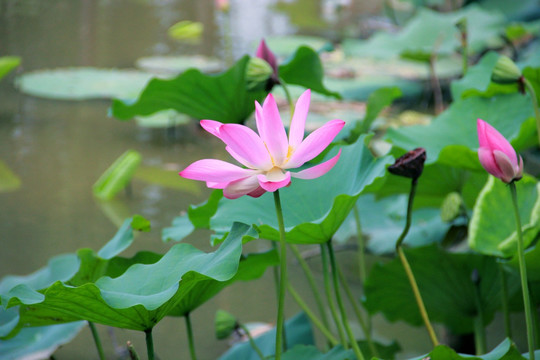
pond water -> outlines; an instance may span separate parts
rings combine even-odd
[[[130,194],[122,193],[112,202],[104,203],[93,198],[91,187],[102,172],[127,149],[137,150],[143,155],[143,165],[180,169],[199,158],[227,158],[220,143],[193,124],[177,128],[174,136],[164,130],[141,128],[133,122],[121,122],[107,116],[110,100],[99,100],[74,102],[41,99],[21,94],[13,87],[14,73],[0,83],[0,159],[21,179],[21,187],[15,191],[0,194],[0,277],[10,274],[27,274],[45,265],[49,257],[87,247],[97,250],[115,234],[119,219],[138,213],[151,220],[153,228],[149,234],[140,235],[125,255],[129,256],[141,249],[165,252],[171,246],[160,241],[160,230],[189,205],[202,202],[209,193],[205,188],[196,193],[178,191],[134,180]],[[83,66],[131,68],[137,58],[150,55],[181,54],[223,55],[223,40],[222,14],[216,12],[211,1],[136,0],[0,0],[0,55],[17,55],[23,59],[19,72],[58,67]],[[232,52],[235,58],[251,51],[261,37],[276,34],[309,33],[332,34],[321,29],[320,24],[333,19],[327,10],[335,1],[310,2],[298,1],[296,5],[305,6],[305,13],[296,14],[274,9],[275,0],[239,1],[231,2],[230,26],[233,42]],[[240,283],[228,288],[193,314],[195,338],[199,359],[214,359],[227,348],[226,342],[214,340],[213,321],[216,309],[221,308],[240,316],[243,321],[275,322],[275,306],[272,275],[269,270],[262,279],[248,284]],[[189,358],[184,324],[181,319],[167,318],[155,328],[155,346],[160,359]],[[202,21],[205,29],[200,43],[183,45],[168,39],[166,29],[179,20]],[[56,359],[97,359],[88,328],[84,329],[75,340],[58,351]],[[405,356],[426,352],[429,348],[428,338],[422,329],[407,329],[406,341],[401,342]],[[403,338],[404,327],[388,324],[376,316],[374,326],[377,339]],[[133,331],[117,330],[114,334],[119,345],[130,339],[144,355],[144,335]],[[291,262],[291,280],[304,295],[309,293],[299,267]],[[210,250],[209,233],[200,232],[185,240],[206,251]],[[354,254],[339,253],[341,263],[353,279],[357,271]],[[105,326],[98,326],[108,358],[113,358],[113,342]],[[297,305],[288,298],[286,310],[289,317],[299,310]],[[269,245],[261,241],[249,244],[250,251],[267,249]],[[316,277],[321,278],[319,261],[313,260]],[[316,24],[310,19],[314,12],[319,17]]]

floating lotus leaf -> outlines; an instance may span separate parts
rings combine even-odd
[[[331,238],[345,219],[363,190],[377,178],[385,175],[385,167],[394,161],[392,157],[374,158],[365,144],[371,137],[361,136],[355,144],[343,147],[341,157],[336,165],[330,172],[319,178],[307,181],[294,179],[289,187],[280,189],[288,242],[309,244],[326,242]],[[223,198],[216,203],[216,196],[207,204],[194,209],[189,209],[186,216],[191,217],[194,210],[198,212],[197,224],[188,225],[203,228],[208,227],[216,232],[216,237],[222,239],[229,229],[233,220],[252,225],[258,234],[248,234],[246,240],[256,237],[273,240],[279,240],[278,227],[273,200],[273,194],[267,193],[257,199],[246,196],[233,200]],[[172,234],[186,234],[185,229],[168,228],[164,233],[165,239]],[[175,220],[177,226],[187,225],[184,221]],[[338,149],[333,149],[330,153],[335,154]]]
[[[135,98],[150,80],[154,75],[134,70],[104,69],[85,67],[80,67],[78,68],[69,68],[49,70],[42,70],[25,73],[17,78],[16,84],[20,91],[26,94],[44,98],[64,100],[77,100],[123,98]]]
[[[190,56],[186,55],[182,56],[159,56],[145,57],[137,59],[135,65],[142,70],[152,73],[174,75],[181,73],[191,68],[195,68],[200,70],[204,73],[213,73],[218,72],[223,69],[223,64],[220,60],[199,55]]]
[[[302,46],[306,46],[316,50],[318,50],[324,46],[329,40],[319,37],[312,36],[290,35],[286,36],[274,36],[266,37],[265,40],[269,48],[276,54],[281,57],[285,57],[289,56],[295,52],[298,48]],[[259,44],[255,44],[255,46]]]
[[[136,116],[135,120],[138,126],[149,128],[169,128],[189,123],[191,121],[190,117],[184,114],[179,113],[174,110],[168,109],[170,110],[164,110],[150,115],[144,116]]]

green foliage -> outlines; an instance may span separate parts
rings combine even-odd
[[[8,192],[16,190],[21,186],[21,181],[16,174],[13,173],[7,165],[0,159],[0,193],[4,192]]]
[[[215,328],[216,338],[221,340],[227,338],[234,332],[238,325],[236,318],[230,313],[223,310],[218,310],[216,313],[214,323]]]
[[[516,254],[517,236],[515,218],[513,211],[513,206],[508,186],[500,180],[490,176],[489,180],[478,197],[469,226],[469,247],[483,254],[508,257]],[[532,177],[526,176],[521,180],[516,182],[517,194],[523,234],[524,243],[526,247],[533,241],[540,230],[540,200],[539,196],[540,184]]]
[[[328,90],[323,84],[324,72],[321,62],[317,53],[312,49],[306,46],[300,46],[295,52],[286,62],[280,65],[278,73],[280,78],[288,84],[300,85],[313,91],[316,92],[339,99],[341,99],[341,95],[337,92]]]
[[[452,331],[459,334],[473,332],[473,320],[477,313],[475,302],[475,286],[471,280],[471,274],[475,268],[481,277],[479,290],[485,325],[489,324],[493,319],[495,312],[500,308],[501,290],[501,281],[496,260],[493,258],[471,253],[466,254],[450,253],[440,249],[436,244],[426,247],[406,249],[405,252],[417,282],[429,316],[432,321],[444,324]],[[397,257],[384,265],[378,264],[373,267],[365,284],[365,307],[371,314],[382,312],[388,320],[393,322],[401,320],[418,327],[423,323],[419,312],[408,280],[402,265]],[[509,290],[511,295],[519,290],[519,283],[509,281]]]
[[[186,20],[175,23],[168,30],[168,35],[173,39],[181,41],[195,41],[199,40],[202,34],[204,29],[204,25],[199,22],[195,22]]]
[[[93,186],[93,192],[96,197],[103,200],[111,200],[116,194],[127,186],[136,170],[142,160],[142,156],[136,151],[132,150],[128,150],[117,159],[114,162],[100,177]]]
[[[423,359],[428,358],[435,360],[523,360],[527,358],[523,357],[510,339],[506,339],[489,353],[479,356],[472,356],[468,354],[459,354],[449,347],[445,345],[439,345],[432,351],[422,357]]]
[[[133,70],[105,69],[86,67],[78,67],[76,68],[62,68],[51,70],[42,70],[25,73],[17,78],[16,85],[23,93],[38,97],[61,100],[79,100],[121,98],[134,98],[144,88],[153,75]]]
[[[306,181],[295,179],[289,187],[280,190],[283,201],[283,209],[288,242],[304,244],[323,243],[332,237],[345,219],[363,190],[377,178],[384,175],[386,166],[393,162],[393,157],[374,158],[365,144],[369,141],[370,137],[361,136],[355,144],[343,147],[341,156],[335,167],[327,174],[317,179]],[[243,197],[235,200],[219,199],[220,195],[214,195],[209,203],[196,208],[198,215],[193,215],[193,209],[189,209],[187,216],[195,218],[197,223],[191,223],[197,228],[210,228],[216,232],[215,236],[220,240],[225,236],[234,221],[252,225],[257,232],[248,234],[247,241],[257,237],[272,240],[279,240],[278,226],[275,214],[272,194],[268,193],[259,198]],[[170,228],[164,231],[165,240],[172,238],[171,234],[185,234],[193,230],[186,220],[176,220],[173,226],[178,227],[187,225],[190,229]],[[334,149],[327,157],[334,155],[338,149]]]
[[[191,69],[170,80],[156,79],[151,80],[136,101],[124,101],[117,99],[113,100],[111,109],[112,115],[121,120],[127,120],[135,116],[141,115],[146,116],[162,110],[173,109],[180,113],[186,114],[197,119],[210,119],[226,123],[241,123],[254,111],[254,100],[260,101],[267,94],[263,91],[249,91],[246,82],[246,68],[250,57],[245,56],[225,72],[215,75],[207,75],[196,69]]]
[[[285,322],[285,332],[287,339],[287,344],[290,349],[297,345],[314,345],[314,339],[313,334],[308,317],[304,313],[300,313]],[[236,344],[217,360],[260,360],[259,356],[247,341]],[[273,329],[262,334],[254,339],[257,346],[265,356],[273,355],[275,351],[275,344],[276,332],[274,327]]]
[[[61,346],[71,341],[87,323],[82,321],[66,324],[62,324],[42,327],[27,328],[22,330],[13,338],[7,341],[0,341],[0,357],[4,360],[31,359],[45,359],[51,357],[54,352]]]
[[[4,57],[0,57],[0,80],[4,77],[10,72],[19,66],[22,60],[18,57],[12,56],[2,56]]]

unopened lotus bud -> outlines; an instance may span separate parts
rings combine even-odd
[[[217,310],[215,318],[215,330],[217,339],[224,339],[228,337],[238,328],[238,324],[236,318],[231,314],[223,310]]]
[[[493,82],[501,84],[507,84],[516,83],[520,81],[522,77],[521,71],[511,59],[505,56],[500,56],[492,72],[491,79]]]
[[[408,152],[404,155],[396,159],[395,163],[388,168],[389,172],[395,175],[411,178],[415,180],[419,178],[423,171],[424,163],[426,159],[426,153],[425,149],[421,148],[417,148]]]
[[[256,57],[252,57],[249,61],[246,68],[246,81],[248,90],[254,90],[263,89],[267,87],[268,81],[273,74],[273,70],[269,63],[263,59]]]
[[[446,222],[450,222],[457,218],[461,213],[463,202],[462,198],[460,194],[456,192],[452,192],[447,195],[444,200],[441,206],[441,210],[440,214],[442,221]]]

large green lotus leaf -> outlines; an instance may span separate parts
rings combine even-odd
[[[13,191],[17,189],[21,186],[21,181],[9,168],[1,159],[0,161],[0,193]]]
[[[483,187],[487,179],[487,173],[484,171],[470,171],[439,163],[432,163],[425,166],[421,177],[419,178],[414,203],[414,208],[431,207],[440,207],[446,196],[452,192],[457,192],[461,194],[467,207],[472,208],[480,191]],[[390,175],[378,179],[374,185],[369,188],[368,192],[372,192],[378,197],[384,197],[399,194],[408,194],[411,186],[411,180],[408,178]],[[403,154],[397,151],[393,154],[397,157]]]
[[[183,56],[159,56],[145,57],[137,59],[135,65],[143,70],[153,73],[162,74],[170,74],[172,75],[181,73],[191,68],[196,68],[205,73],[214,73],[219,71],[224,67],[220,60],[199,55],[189,56],[185,55]]]
[[[380,254],[394,253],[395,249],[395,242],[403,230],[405,223],[407,200],[406,195],[393,196],[377,200],[371,193],[359,197],[356,205],[359,211],[362,233],[368,237],[367,247],[371,253]],[[435,242],[440,242],[451,225],[443,222],[440,217],[440,212],[438,208],[422,208],[414,211],[412,217],[412,226],[405,240],[405,244],[416,247]],[[355,218],[351,212],[333,238],[340,242],[346,242],[349,238],[357,235]]]
[[[348,79],[341,79],[329,78],[325,79],[326,86],[340,93],[343,98],[347,100],[358,101],[367,101],[371,94],[379,89],[387,87],[398,87],[405,98],[416,98],[424,92],[422,84],[418,82],[393,76],[389,76],[385,74],[368,74],[359,77]]]
[[[319,178],[312,180],[304,180],[294,179],[289,187],[280,189],[280,193],[285,222],[287,242],[304,244],[323,243],[331,239],[349,213],[361,192],[377,178],[384,175],[386,166],[394,161],[390,156],[374,159],[366,145],[371,137],[363,135],[355,144],[343,147],[341,156],[337,164],[330,172]],[[258,199],[246,196],[233,200],[223,198],[216,203],[214,198],[212,203],[198,208],[199,212],[198,227],[209,227],[216,232],[216,237],[222,239],[234,221],[252,225],[258,234],[247,234],[246,241],[256,237],[273,240],[279,240],[278,226],[272,193],[266,193]],[[328,157],[335,155],[338,149],[333,149]]]
[[[471,277],[473,270],[477,270],[481,280],[479,285],[480,299],[486,325],[492,321],[495,313],[499,309],[501,296],[500,273],[495,258],[477,254],[459,254],[447,252],[434,245],[424,247],[405,249],[406,255],[416,279],[429,316],[432,321],[444,324],[452,331],[459,334],[473,332],[473,323],[476,312],[475,297],[475,289]],[[384,265],[378,264],[373,267],[365,283],[366,309],[373,314],[381,311],[390,322],[401,320],[418,327],[423,323],[415,301],[407,276],[399,259],[395,258]],[[512,282],[508,293],[512,294],[519,289],[519,283]]]
[[[16,81],[16,85],[23,93],[39,97],[54,99],[67,100],[106,99],[113,98],[134,98],[145,86],[152,77],[152,74],[142,72],[134,70],[104,69],[85,67],[78,68],[70,68],[50,70],[41,70],[27,73],[18,77]]]
[[[513,206],[510,192],[507,185],[495,177],[491,176],[478,197],[469,226],[469,234],[468,241],[471,248],[483,254],[508,257],[514,254],[517,250],[517,241],[516,222],[513,212]],[[540,230],[540,200],[539,195],[540,185],[533,177],[526,176],[516,184],[524,244],[526,248],[533,241]]]
[[[435,51],[440,55],[448,55],[457,50],[460,46],[458,31],[455,25],[462,18],[468,18],[468,31],[470,52],[474,53],[480,51],[486,47],[500,44],[499,33],[503,29],[506,22],[503,14],[497,11],[489,11],[473,5],[451,13],[440,13],[424,8],[420,9],[398,34],[392,34],[379,32],[366,41],[354,40],[349,40],[344,43],[344,49],[348,54],[360,56],[369,56],[381,58],[396,57],[404,53],[425,56]]]
[[[210,279],[200,281],[190,290],[189,294],[182,299],[171,311],[168,315],[173,316],[183,316],[193,311],[222,290],[234,282],[239,281],[250,281],[258,278],[262,276],[268,266],[275,266],[279,264],[279,260],[276,251],[272,250],[265,253],[251,254],[242,257],[236,274],[230,279],[226,281],[221,281]]]
[[[438,162],[457,167],[462,167],[473,170],[482,170],[481,166],[475,151],[478,147],[476,124],[477,118],[481,118],[491,124],[506,138],[510,140],[518,151],[528,144],[528,140],[531,136],[531,132],[522,132],[522,125],[534,116],[532,105],[529,96],[517,93],[495,96],[491,98],[471,97],[456,101],[445,111],[426,126],[421,125],[389,129],[386,136],[393,144],[404,149],[411,149],[421,146],[425,148],[428,156],[426,163]]]
[[[513,93],[518,91],[517,84],[511,85],[502,85],[491,82],[491,74],[500,55],[491,51],[482,57],[480,61],[469,69],[464,77],[451,83],[452,98],[457,99],[472,96],[478,96],[491,97],[497,94]]]
[[[533,249],[531,249],[525,253],[525,260],[527,271],[527,277],[529,282],[540,282],[540,246],[538,242]],[[519,271],[519,263],[517,254],[515,254],[509,262],[505,263],[513,267],[515,271]],[[521,301],[521,307],[522,305],[522,299]]]
[[[60,281],[41,291],[44,297],[42,302],[20,307],[21,317],[20,323],[36,326],[81,320],[86,320],[112,326],[137,330],[146,330],[153,327],[190,293],[191,289],[200,281],[204,281],[210,278],[220,281],[230,280],[236,273],[242,250],[241,239],[249,227],[241,224],[235,224],[225,242],[214,253],[204,253],[187,244],[176,244],[158,261],[152,264],[135,264],[116,278],[102,277],[94,283],[89,283],[79,286],[69,286]],[[22,299],[12,298],[7,306],[26,305]]]
[[[188,115],[178,113],[174,110],[169,109],[167,110],[163,110],[153,114],[146,116],[136,116],[135,120],[138,126],[148,128],[171,128],[180,125],[188,124],[192,120]]]
[[[0,340],[0,358],[4,360],[39,359],[49,359],[56,350],[61,346],[71,341],[87,323],[83,321],[66,324],[61,324],[42,327],[27,328],[22,330],[14,337],[8,340]]]
[[[21,60],[19,57],[11,56],[2,56],[4,57],[0,57],[0,80],[7,75],[7,74],[20,65]]]
[[[254,100],[261,100],[267,93],[263,91],[251,92],[247,90],[246,81],[246,69],[250,56],[245,56],[225,72],[215,75],[206,75],[195,69],[190,69],[177,77],[169,80],[155,79],[151,80],[136,101],[123,101],[116,98],[112,104],[112,115],[122,120],[127,120],[140,115],[144,116],[168,109],[173,109],[180,113],[186,114],[197,119],[210,119],[226,123],[241,123],[254,111]]]
[[[285,332],[287,339],[287,344],[289,348],[299,345],[314,345],[314,338],[311,326],[308,318],[304,313],[300,313],[285,322]],[[260,360],[259,355],[254,351],[249,342],[244,342],[235,344],[217,360]],[[273,329],[262,334],[254,339],[257,346],[265,356],[270,356],[275,354],[275,345],[276,331],[274,327]]]
[[[317,52],[306,46],[300,46],[295,52],[286,62],[279,66],[279,77],[286,82],[284,83],[299,85],[310,89],[315,92],[341,99],[341,95],[337,92],[328,90],[323,84],[324,70]]]

